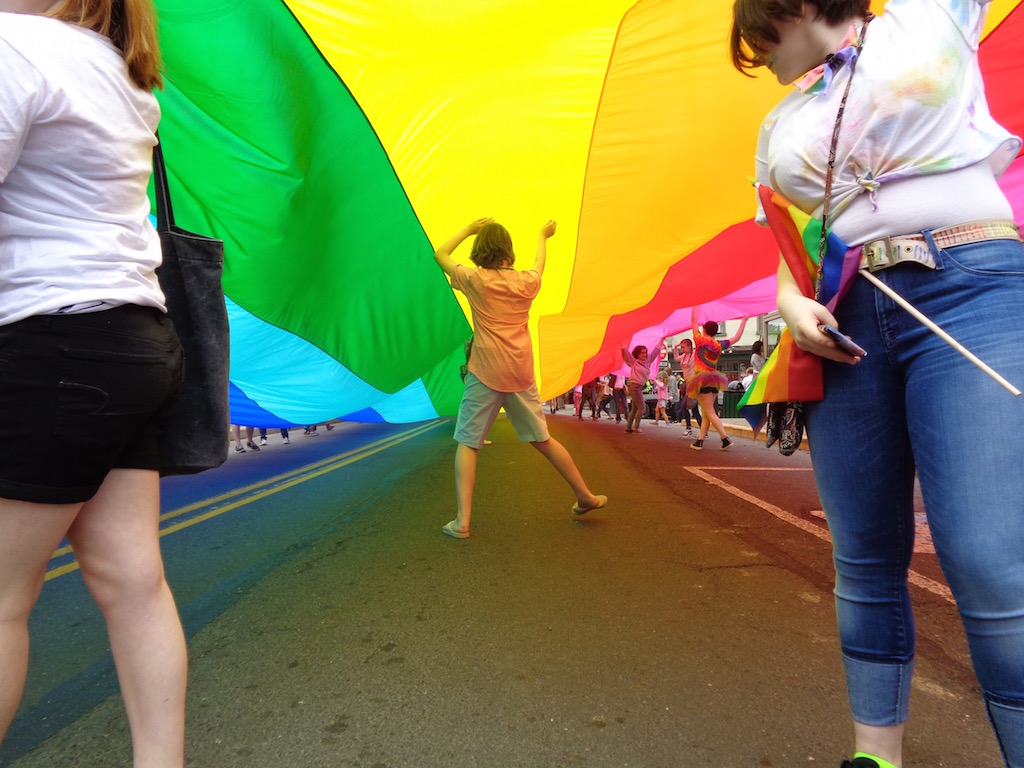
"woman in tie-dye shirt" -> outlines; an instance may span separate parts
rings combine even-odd
[[[779,268],[778,307],[798,346],[824,358],[824,400],[805,405],[816,481],[834,542],[837,612],[857,749],[851,768],[900,767],[915,644],[907,576],[913,551],[915,470],[919,477],[937,553],[961,614],[984,699],[1007,767],[1024,767],[1024,473],[1014,469],[1024,454],[1024,400],[1010,395],[865,279],[857,278],[833,313],[799,291],[784,261]],[[784,84],[798,84],[763,121],[756,157],[756,177],[810,214],[821,218],[834,129],[841,102],[846,106],[835,147],[828,225],[841,239],[894,262],[875,274],[1011,382],[1024,385],[1024,365],[1013,320],[1024,317],[1024,252],[1009,203],[995,180],[1020,152],[1020,142],[989,115],[977,54],[987,6],[979,0],[889,0],[882,15],[872,20],[868,0],[735,0],[731,46],[733,62],[742,72],[765,66]],[[862,358],[845,354],[818,328],[823,324],[836,325],[869,352]],[[948,408],[950,402],[973,403],[966,431],[961,410]],[[949,755],[957,765],[978,765],[971,755]]]

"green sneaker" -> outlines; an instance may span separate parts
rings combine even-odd
[[[861,753],[857,753],[852,761],[844,761],[839,768],[897,768],[893,764],[880,758],[871,756]]]

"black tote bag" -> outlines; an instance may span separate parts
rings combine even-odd
[[[191,474],[218,467],[228,458],[229,327],[221,280],[224,252],[223,241],[188,232],[175,225],[162,149],[159,143],[153,151],[154,185],[157,208],[157,228],[163,252],[163,261],[156,274],[166,299],[167,311],[182,344],[184,356],[184,379],[165,433],[161,440],[161,476]]]

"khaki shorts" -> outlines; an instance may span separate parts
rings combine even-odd
[[[485,439],[502,406],[522,442],[543,442],[550,439],[536,384],[521,392],[506,393],[493,390],[483,384],[473,373],[467,373],[466,388],[459,409],[454,436],[455,441],[475,449],[481,448]]]

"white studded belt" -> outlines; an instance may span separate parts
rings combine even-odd
[[[913,262],[929,268],[936,268],[935,258],[924,235],[920,232],[892,237],[886,237],[865,243],[862,247],[860,268],[874,272],[904,262]],[[936,246],[940,249],[989,240],[1007,239],[1021,241],[1019,227],[1011,220],[983,220],[959,224],[931,231]]]

